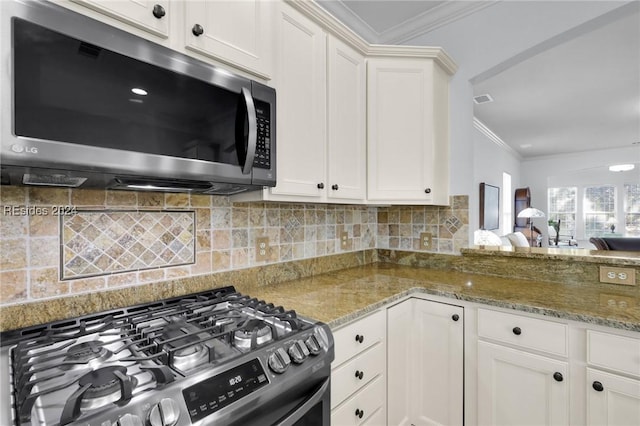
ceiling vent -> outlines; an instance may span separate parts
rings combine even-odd
[[[488,94],[482,94],[484,95],[475,96],[473,99],[475,104],[482,104],[486,103],[493,102],[493,98]]]

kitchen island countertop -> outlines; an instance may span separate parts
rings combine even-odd
[[[387,304],[414,294],[434,295],[471,302],[599,325],[640,332],[640,292],[637,288],[603,284],[599,286],[586,286],[530,281],[442,270],[421,268],[384,263],[377,263],[263,287],[251,286],[237,286],[239,291],[295,310],[298,314],[325,322],[334,329],[339,327]],[[614,307],[611,299],[619,302]]]
[[[322,321],[335,329],[387,304],[415,294],[433,295],[491,306],[640,332],[640,286],[584,283],[557,283],[455,271],[451,269],[410,266],[387,262],[377,262],[358,266],[337,269],[333,272],[319,273],[307,278],[296,278],[265,284],[239,273],[204,276],[186,280],[115,289],[4,307],[0,309],[0,328],[4,331],[131,306],[133,299],[139,303],[175,297],[233,284],[239,292],[294,310],[300,315]]]

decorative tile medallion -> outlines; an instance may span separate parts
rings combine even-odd
[[[195,263],[195,239],[196,231],[194,211],[130,211],[120,210],[106,211],[82,211],[70,216],[61,216],[61,279],[69,279],[147,269],[182,265]]]

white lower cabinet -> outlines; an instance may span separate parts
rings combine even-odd
[[[532,317],[478,308],[478,313],[477,378],[478,384],[477,389],[478,425],[568,425],[570,408],[570,386],[568,362],[568,325],[564,323],[549,321]]]
[[[623,426],[640,425],[640,380],[587,368],[587,383],[588,387],[587,394],[587,424],[595,426]]]
[[[387,309],[388,381],[388,425],[463,425],[463,381],[464,347],[463,318],[464,312],[463,307],[413,298]]]
[[[384,413],[385,411],[385,393],[386,393],[384,376],[377,377],[370,383],[365,386],[362,390],[345,401],[332,411],[331,420],[331,425],[336,426],[366,425],[377,426],[386,425]]]
[[[483,425],[569,425],[569,384],[564,380],[568,375],[568,363],[510,348],[481,341],[478,345],[478,424]]]
[[[640,425],[640,338],[636,338],[597,331],[587,330],[587,368],[586,374],[587,424],[595,426],[617,426]],[[612,372],[601,371],[606,369]]]
[[[386,424],[386,318],[385,311],[381,310],[339,329],[334,332],[335,350],[335,358],[332,367],[331,394],[331,425],[336,426],[367,425],[381,426]]]
[[[428,300],[415,296],[379,310],[334,332],[336,357],[332,367],[332,426],[371,425],[407,426],[440,425],[514,425],[640,426],[640,333],[453,300],[432,296]]]

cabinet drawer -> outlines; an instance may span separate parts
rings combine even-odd
[[[587,362],[591,365],[605,368],[624,373],[640,376],[640,339],[636,339],[628,337],[606,333],[589,330],[587,332]]]
[[[568,325],[540,319],[488,310],[478,309],[478,336],[487,338],[526,348],[566,357],[568,353]]]
[[[347,426],[369,424],[368,422],[371,417],[375,415],[378,411],[383,409],[386,402],[385,393],[384,376],[379,376],[349,399],[331,412],[331,424],[337,426]]]
[[[386,332],[385,320],[386,320],[384,311],[379,311],[344,327],[334,332],[335,350],[335,357],[333,365],[338,366],[365,349],[382,340]]]
[[[331,384],[331,394],[332,408],[338,405],[349,396],[354,393],[377,376],[383,373],[385,368],[385,344],[379,343],[332,371]]]

